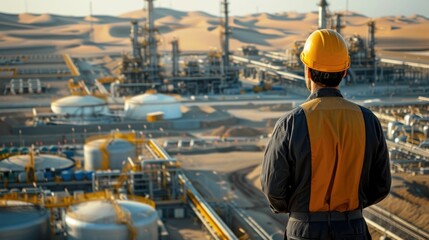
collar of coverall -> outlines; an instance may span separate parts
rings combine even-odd
[[[319,89],[315,92],[310,95],[307,100],[311,100],[316,98],[325,97],[343,97],[339,90],[334,88],[322,88],[320,89]]]

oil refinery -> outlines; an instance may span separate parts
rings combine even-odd
[[[154,0],[144,0],[144,15],[137,18],[122,17],[120,21],[127,21],[126,26],[114,23],[112,28],[107,28],[101,17],[89,15],[90,30],[69,32],[89,38],[82,43],[67,43],[74,48],[92,49],[96,44],[91,40],[96,32],[126,33],[127,50],[94,54],[71,55],[58,46],[56,54],[50,54],[51,47],[42,48],[30,54],[0,54],[0,89],[2,93],[0,107],[0,239],[282,239],[287,217],[272,214],[264,197],[258,187],[262,153],[277,119],[306,100],[308,93],[305,84],[303,65],[299,58],[307,36],[303,34],[294,37],[291,45],[279,51],[262,49],[251,42],[234,50],[231,46],[239,37],[240,26],[250,25],[260,20],[230,18],[230,0],[220,0],[218,21],[194,21],[208,29],[220,44],[220,48],[209,48],[205,51],[183,51],[180,45],[185,43],[179,36],[164,40]],[[344,34],[345,29],[357,27],[344,19],[352,17],[346,12],[330,12],[326,0],[318,0],[318,10],[315,29],[333,29],[343,34],[349,49],[351,66],[340,86],[344,97],[372,110],[379,119],[385,132],[395,181],[388,202],[365,210],[364,215],[373,236],[389,239],[429,239],[424,209],[427,200],[427,186],[429,170],[429,58],[398,52],[389,55],[377,48],[376,32],[385,27],[373,19],[360,22],[367,30],[367,35]],[[395,204],[411,212],[414,217],[395,208]],[[113,37],[112,46],[121,42]],[[277,34],[267,30],[272,37]]]

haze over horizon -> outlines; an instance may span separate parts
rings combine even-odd
[[[37,14],[47,13],[51,14],[77,16],[85,16],[90,15],[90,3],[92,3],[93,15],[117,15],[144,8],[143,0],[127,0],[126,2],[117,0],[18,0],[11,1],[9,0],[0,0],[0,12],[17,14],[26,12]],[[392,16],[403,15],[407,16],[417,14],[429,17],[429,0],[411,0],[407,1],[401,0],[363,0],[359,1],[347,0],[328,0],[329,6],[329,10],[333,12],[347,10],[360,13],[369,17]],[[301,1],[287,0],[230,0],[230,15],[235,16],[266,12],[271,13],[288,12],[292,11],[301,12],[306,12],[317,11],[317,6],[318,0],[305,0]],[[220,1],[182,0],[180,2],[171,0],[156,0],[154,3],[156,8],[163,7],[181,11],[201,11],[216,15],[220,15]]]

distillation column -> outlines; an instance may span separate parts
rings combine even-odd
[[[336,14],[336,23],[335,28],[338,33],[341,34],[341,29],[343,26],[341,24],[341,20],[342,14],[338,14],[340,13]]]
[[[224,9],[224,13],[225,17],[224,22],[223,45],[223,71],[225,76],[228,77],[229,69],[230,69],[229,54],[229,40],[230,34],[229,23],[228,0],[223,0],[222,5],[223,3]],[[221,81],[223,81],[221,85],[225,85],[224,80]]]
[[[139,37],[139,33],[138,22],[135,20],[131,21],[131,25],[132,23],[130,38],[131,36],[132,45],[132,49],[133,57],[137,59],[141,59],[142,58],[141,53],[138,37]]]
[[[159,78],[159,68],[158,64],[157,45],[157,41],[155,36],[156,28],[155,30],[154,19],[154,8],[153,1],[155,0],[146,0],[148,3],[148,7],[147,28],[148,34],[149,56],[149,81],[154,82],[156,83],[160,81]]]
[[[369,57],[371,61],[375,61],[375,22],[372,20],[368,22],[368,43]]]
[[[326,11],[328,4],[326,0],[320,0],[319,7],[319,20],[318,18],[319,29],[326,29],[327,25],[327,19],[326,21],[327,15],[327,11]]]
[[[377,67],[376,63],[375,44],[375,21],[372,20],[368,22],[368,41],[369,61],[372,66],[373,66],[374,70],[374,74],[373,78],[374,82],[377,81]]]
[[[177,77],[179,74],[179,48],[178,39],[174,38],[171,43],[172,45],[172,76]]]

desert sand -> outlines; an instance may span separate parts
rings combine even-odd
[[[0,13],[0,54],[48,53],[67,53],[77,55],[129,52],[131,47],[129,38],[130,34],[130,21],[138,20],[142,28],[147,14],[143,9],[115,16],[97,16],[76,17],[47,14],[12,14]],[[304,13],[290,12],[285,12],[276,14],[264,13],[241,16],[232,16],[229,21],[232,28],[231,50],[235,50],[244,45],[252,44],[263,50],[284,50],[290,48],[295,41],[305,39],[308,34],[317,28],[317,12]],[[220,49],[221,18],[202,12],[183,12],[165,8],[155,8],[155,24],[159,32],[159,50],[164,51],[170,51],[170,42],[175,37],[179,39],[180,49],[184,51],[206,51],[213,48]],[[429,18],[418,15],[411,16],[389,16],[372,19],[376,22],[376,29],[377,48],[382,50],[391,49],[429,49]],[[365,39],[368,34],[367,24],[370,18],[355,12],[343,12],[343,34],[347,37],[358,34]],[[94,28],[91,34],[91,22]]]

